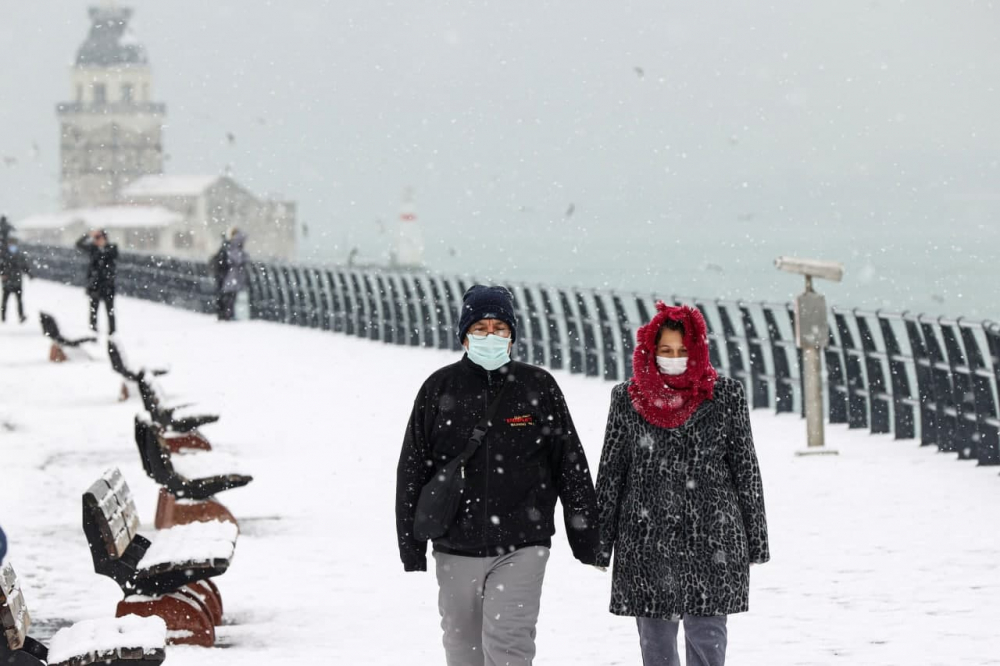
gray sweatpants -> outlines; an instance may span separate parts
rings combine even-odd
[[[686,666],[724,666],[727,644],[727,616],[695,616],[687,615],[683,617],[686,646]],[[636,618],[640,637],[640,644],[644,666],[681,666],[677,643],[679,621],[648,618]]]
[[[443,640],[447,666],[531,666],[535,653],[536,625],[539,613],[541,589],[550,549],[543,547],[527,547],[502,556],[492,557],[466,557],[434,552],[437,578],[439,585],[439,608],[442,619]]]

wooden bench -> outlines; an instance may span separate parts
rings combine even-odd
[[[205,453],[189,453],[174,457],[174,452],[164,438],[162,429],[143,415],[138,415],[135,419],[134,435],[143,467],[148,476],[160,485],[155,525],[159,529],[196,522],[222,520],[238,524],[231,512],[214,497],[219,492],[244,486],[253,481],[251,476],[236,474],[222,474],[193,478],[177,468],[190,466],[197,467],[217,455]]]
[[[202,426],[219,421],[220,416],[216,415],[184,415],[178,412],[189,405],[185,404],[173,405],[166,405],[156,383],[146,375],[137,381],[138,387],[145,411],[149,413],[153,421],[157,423],[167,430],[175,432],[187,433],[195,431]]]
[[[74,349],[87,342],[96,342],[97,338],[92,336],[74,339],[68,339],[63,336],[54,317],[46,312],[40,312],[40,318],[43,334],[52,341],[50,349],[49,360],[52,362],[63,362],[69,360],[69,356],[66,352],[67,348]]]
[[[167,623],[168,642],[212,646],[215,639],[214,627],[222,621],[222,597],[210,579],[226,572],[233,556],[238,528],[231,523],[218,521],[194,523],[157,531],[151,540],[138,532],[140,522],[131,492],[118,469],[107,471],[83,496],[83,525],[92,556],[95,572],[112,578],[122,589],[125,599],[118,604],[117,615],[159,616]]]
[[[7,666],[85,666],[92,664],[126,664],[130,666],[156,666],[165,660],[166,623],[157,618],[130,616],[118,619],[88,620],[60,630],[52,639],[48,648],[28,636],[31,620],[13,567],[9,563],[0,568],[0,624],[3,630],[3,638],[0,642],[0,664]]]

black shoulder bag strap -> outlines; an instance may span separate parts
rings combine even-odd
[[[492,423],[509,383],[505,376],[503,385],[500,391],[489,406],[486,413],[475,427],[466,447],[459,456],[462,473],[464,479],[464,470],[465,464],[469,461],[481,444]]]

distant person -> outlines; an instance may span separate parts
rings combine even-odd
[[[465,293],[456,335],[467,351],[461,359],[434,372],[418,391],[405,433],[397,469],[396,514],[399,552],[405,572],[427,570],[426,541],[432,540],[439,594],[438,601],[446,660],[448,666],[530,666],[535,656],[535,638],[543,580],[554,532],[556,499],[562,502],[566,534],[575,558],[585,564],[594,565],[597,547],[597,509],[591,472],[564,396],[554,378],[545,369],[511,360],[510,353],[517,331],[512,295],[505,287],[475,285]],[[444,477],[448,468],[455,483],[465,483],[455,513],[440,511],[422,501],[437,494],[423,492],[424,486]],[[427,515],[441,517],[433,520],[420,519]],[[461,462],[461,480],[456,470]]]
[[[680,621],[684,623],[687,666],[723,666],[727,647],[727,615],[748,611],[749,565],[767,562],[770,556],[762,485],[743,385],[733,378],[719,378],[709,359],[706,324],[699,310],[689,307],[671,307],[659,302],[654,318],[638,331],[631,379],[614,387],[597,481],[601,542],[597,565],[606,568],[614,557],[610,612],[636,618],[643,664],[680,665],[677,638]]]
[[[245,250],[246,234],[235,227],[231,227],[227,234],[227,239],[224,245],[226,270],[221,289],[222,294],[221,303],[222,315],[219,319],[232,320],[236,317],[236,304],[238,295],[248,287],[248,257]]]
[[[221,243],[219,249],[209,258],[209,270],[211,274],[215,279],[215,287],[217,315],[219,320],[225,320],[225,303],[223,287],[229,267],[228,250],[228,233],[223,233],[221,239]]]
[[[7,245],[8,247],[11,232],[16,229],[10,224],[5,216],[0,216],[0,254],[6,251]]]
[[[113,335],[116,329],[114,301],[116,282],[116,266],[118,255],[117,244],[109,243],[106,231],[100,230],[93,230],[78,240],[75,246],[81,251],[88,254],[89,258],[86,286],[86,292],[90,301],[90,329],[97,332],[98,310],[100,303],[104,303],[108,321],[108,334]]]
[[[0,287],[2,287],[2,301],[0,301],[0,321],[5,322],[6,316],[8,299],[12,295],[16,297],[19,319],[22,324],[26,321],[23,304],[23,274],[31,277],[29,264],[24,253],[20,248],[16,239],[10,238],[5,248],[6,250],[0,258]]]
[[[0,529],[0,564],[2,564],[6,554],[7,550],[7,541],[6,536],[1,527]]]

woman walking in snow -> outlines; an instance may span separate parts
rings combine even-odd
[[[677,637],[680,620],[685,626],[687,666],[723,666],[727,647],[726,616],[748,610],[749,564],[767,562],[769,553],[762,483],[753,443],[748,408],[742,384],[734,379],[719,377],[709,361],[706,325],[699,310],[689,307],[670,307],[659,301],[654,319],[638,330],[631,380],[614,387],[597,482],[601,543],[597,566],[606,568],[615,554],[610,610],[613,614],[636,617],[644,665],[680,666]]]

